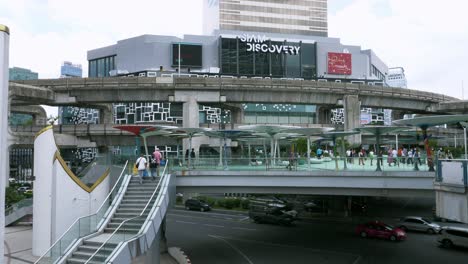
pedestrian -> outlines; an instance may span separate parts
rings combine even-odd
[[[190,166],[189,161],[189,149],[186,149],[185,156],[185,165],[186,163],[188,168]]]
[[[389,167],[391,167],[391,165],[393,162],[393,151],[391,147],[387,153],[387,162]]]
[[[392,153],[393,162],[395,166],[398,165],[399,167],[398,156],[398,152],[395,148],[394,150],[393,148]]]
[[[322,154],[323,156],[323,151],[320,147],[320,145],[317,150],[317,158],[320,159],[321,159]]]
[[[373,165],[374,153],[373,149],[372,148],[369,152],[369,157],[371,165],[370,163],[371,167]]]
[[[420,156],[420,152],[418,148],[414,148],[414,152],[413,156],[414,158],[414,162],[418,162],[420,166],[421,165],[422,165],[421,157]]]
[[[407,154],[408,158],[407,159],[407,164],[409,165],[411,164],[412,166],[413,162],[413,150],[410,148]]]
[[[349,148],[346,152],[346,156],[348,163],[351,163],[351,154],[352,154],[350,149]]]
[[[193,168],[195,168],[194,163],[195,165],[195,159],[196,155],[195,154],[194,148],[192,148],[190,155],[190,157],[192,161],[191,161],[193,165]]]
[[[403,148],[401,156],[401,162],[404,164],[406,164],[406,158],[408,154],[408,152],[406,148]]]
[[[364,149],[361,149],[361,152],[360,150],[358,154],[359,158],[359,165],[363,164],[362,165],[364,166],[365,165],[364,161],[365,151]]]
[[[162,155],[158,148],[156,146],[154,153],[153,151],[153,155],[151,163],[150,162],[151,175],[154,181],[157,178],[155,177],[159,177],[159,169],[162,157]]]
[[[449,151],[451,150],[447,150],[447,156],[446,154],[447,158],[448,159],[450,160],[453,159],[453,154]]]
[[[143,182],[144,173],[145,173],[147,166],[147,161],[145,157],[144,158],[143,153],[141,153],[139,158],[136,161],[135,167],[136,166],[138,170],[138,174],[140,178],[140,184],[144,183]]]

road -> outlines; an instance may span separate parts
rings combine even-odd
[[[362,239],[353,233],[356,223],[345,219],[325,220],[311,220],[307,222],[299,222],[293,227],[287,227],[253,223],[243,214],[233,215],[214,212],[198,212],[173,209],[167,215],[167,237],[169,246],[176,246],[181,247],[195,264],[224,263],[242,264],[275,263],[307,263],[348,264],[423,263],[435,263],[466,264],[468,259],[468,249],[443,249],[437,246],[436,236],[412,232],[408,234],[408,240],[401,242],[392,242],[384,240],[370,239]]]

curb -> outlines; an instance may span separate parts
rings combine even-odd
[[[182,249],[177,247],[171,247],[168,249],[168,253],[180,264],[191,264],[191,261]]]

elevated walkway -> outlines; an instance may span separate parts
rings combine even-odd
[[[398,197],[434,197],[434,184],[435,172],[415,171],[390,171],[386,172],[366,171],[289,171],[260,170],[256,171],[227,171],[203,170],[187,171],[176,171],[176,180],[177,192],[186,193],[277,193],[300,194],[329,195]]]

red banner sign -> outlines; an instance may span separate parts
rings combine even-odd
[[[352,63],[351,54],[349,53],[339,53],[329,52],[328,55],[328,74],[349,75],[353,74],[352,73]]]

